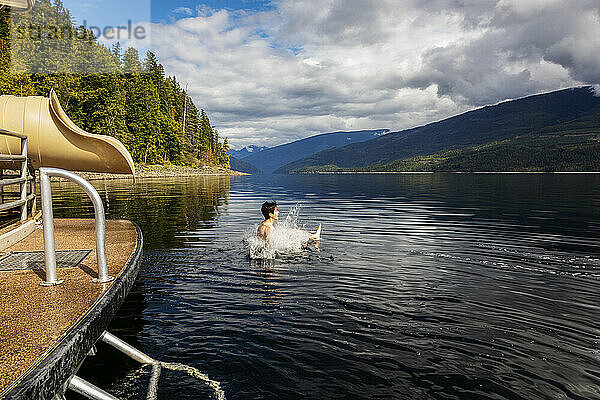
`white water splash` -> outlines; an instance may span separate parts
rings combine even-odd
[[[265,242],[257,237],[257,231],[258,225],[254,226],[246,231],[244,235],[244,242],[247,247],[250,259],[273,259],[279,256],[292,255],[297,254],[303,251],[309,241],[312,234],[302,227],[298,225],[298,219],[300,207],[296,204],[290,211],[284,219],[281,219],[274,224],[274,229],[270,236],[270,247],[265,247]]]

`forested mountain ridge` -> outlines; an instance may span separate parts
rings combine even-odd
[[[600,131],[600,100],[590,87],[579,87],[532,96],[478,109],[431,124],[398,132],[394,132],[367,142],[324,151],[281,167],[276,173],[356,170],[403,171],[467,170],[566,170],[582,170],[600,170],[600,158],[595,159]],[[576,157],[569,168],[570,157]],[[554,163],[560,159],[560,166]]]
[[[111,135],[122,141],[131,154],[135,162],[184,165],[196,165],[207,164],[229,167],[228,145],[227,138],[221,139],[218,132],[211,124],[207,114],[197,108],[176,79],[165,75],[164,69],[155,55],[149,51],[142,60],[135,48],[122,49],[118,43],[109,49],[97,41],[91,32],[82,27],[73,27],[73,18],[60,0],[38,0],[31,11],[18,15],[20,26],[49,27],[70,27],[77,35],[57,37],[47,44],[25,35],[11,42],[11,18],[16,18],[6,9],[0,10],[0,94],[23,96],[48,96],[51,89],[55,89],[63,107],[71,119],[82,128],[93,133]],[[27,73],[38,69],[41,58],[52,73]],[[80,70],[82,65],[93,72],[95,65],[100,73],[79,74],[71,72]]]
[[[239,172],[254,174],[260,173],[261,171],[253,165],[242,160],[238,159],[232,155],[229,159],[230,167],[232,169]]]

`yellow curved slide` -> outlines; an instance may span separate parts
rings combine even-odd
[[[28,156],[34,168],[45,167],[53,167],[76,171],[134,174],[135,169],[131,155],[120,141],[110,136],[91,134],[82,130],[70,120],[60,105],[56,93],[52,91],[49,98],[36,96],[28,97],[0,96],[0,128],[25,134],[28,138]],[[0,153],[17,155],[21,153],[20,146],[20,139],[0,134]]]

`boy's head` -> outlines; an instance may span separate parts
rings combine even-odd
[[[277,205],[276,201],[268,202],[268,201],[262,204],[261,211],[265,219],[265,220],[270,218],[270,214],[275,214],[275,210],[277,209]]]

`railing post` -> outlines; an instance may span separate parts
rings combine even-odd
[[[0,160],[10,162],[14,164],[21,163],[19,169],[11,166],[10,170],[19,170],[20,173],[16,179],[15,175],[11,175],[5,180],[4,169],[0,169],[0,211],[8,210],[19,207],[21,212],[20,221],[23,222],[27,220],[28,213],[27,213],[29,201],[35,198],[35,190],[29,190],[29,195],[27,190],[29,180],[28,175],[29,171],[28,166],[28,148],[27,135],[20,133],[0,128],[0,136],[7,136],[20,139],[20,154],[0,154]],[[17,193],[18,199],[4,204],[5,197],[4,186],[19,185],[20,190]],[[32,209],[35,210],[35,201],[34,199]]]
[[[81,378],[74,375],[68,382],[68,388],[81,395],[88,399],[95,400],[119,400],[119,399],[94,385],[88,382]]]
[[[23,202],[23,205],[21,207],[21,220],[22,222],[27,220],[27,210],[28,206],[27,195],[28,178],[27,151],[27,137],[21,139],[21,155],[25,158],[21,163],[21,177],[23,180],[20,186],[21,190],[20,198]]]
[[[114,335],[107,331],[104,331],[98,339],[102,341],[126,355],[135,360],[143,364],[153,364],[157,362],[150,357],[134,347],[123,341]]]
[[[106,249],[105,242],[105,216],[104,209],[101,198],[93,186],[83,178],[72,172],[56,168],[40,167],[40,177],[44,231],[45,254],[47,273],[48,276],[48,262],[54,263],[54,271],[56,268],[55,253],[54,232],[50,179],[50,176],[62,177],[70,180],[82,187],[86,192],[92,201],[95,210],[96,236],[96,251],[98,270],[98,278],[94,279],[94,282],[103,283],[111,281],[115,278],[108,276]],[[49,251],[53,254],[48,255]]]
[[[0,185],[0,203],[4,203],[4,186],[2,185]],[[4,169],[0,169],[0,182],[4,177]]]
[[[29,193],[34,195],[33,196],[32,203],[31,214],[33,217],[36,213],[37,209],[36,209],[35,190],[36,176],[35,171],[33,167],[29,166],[30,179],[29,180]]]
[[[44,252],[46,276],[46,281],[40,283],[43,286],[52,286],[57,285],[63,282],[62,280],[57,280],[56,267],[55,241],[54,232],[52,198],[50,178],[45,169],[46,168],[40,168],[40,185],[42,209],[44,248]]]

